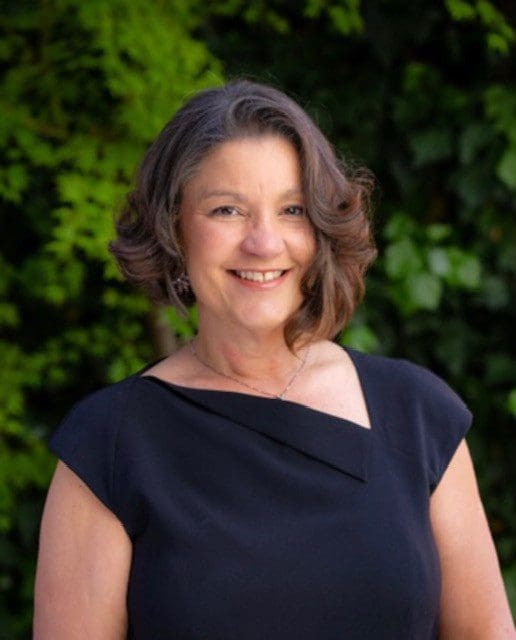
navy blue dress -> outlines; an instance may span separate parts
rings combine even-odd
[[[240,393],[182,387],[138,373],[84,397],[68,413],[50,439],[50,449],[78,475],[121,521],[134,546],[127,596],[130,640],[434,640],[438,634],[441,569],[429,517],[429,500],[456,449],[471,425],[472,414],[457,394],[442,379],[428,370],[407,360],[367,354],[346,347],[357,370],[370,417],[371,429],[292,402]]]

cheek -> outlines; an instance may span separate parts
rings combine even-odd
[[[208,229],[196,215],[192,213],[187,220],[183,219],[181,226],[181,230],[188,262],[193,258],[195,260],[203,254],[203,248],[207,247],[213,234],[209,233]]]
[[[308,266],[313,260],[316,254],[317,250],[317,243],[315,233],[312,228],[310,228],[305,230],[304,234],[299,238],[298,247],[300,261],[304,263]]]
[[[192,225],[192,228],[188,229],[188,239],[186,243],[187,254],[195,260],[203,256],[203,253],[209,253],[210,245],[212,240],[213,234],[207,233],[202,225]]]
[[[201,269],[212,266],[218,266],[226,261],[238,245],[239,240],[236,233],[232,233],[231,229],[223,228],[219,225],[214,225],[205,220],[200,220],[198,224],[194,220],[185,226],[185,244],[187,264],[195,269]]]

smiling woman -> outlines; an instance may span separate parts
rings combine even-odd
[[[200,163],[197,173],[184,187],[179,216],[179,234],[182,239],[187,271],[198,303],[201,335],[206,325],[214,332],[216,324],[222,333],[230,328],[232,332],[256,331],[267,332],[270,340],[275,332],[279,343],[283,340],[284,326],[302,304],[301,283],[316,254],[316,242],[312,224],[305,213],[301,171],[295,147],[282,137],[269,135],[235,140],[221,145]],[[225,186],[219,191],[212,190],[218,185]],[[257,296],[260,291],[268,295]]]
[[[196,301],[195,287],[179,288],[173,284],[187,274],[185,247],[180,230],[185,210],[202,205],[206,216],[251,218],[256,225],[256,205],[263,207],[266,196],[270,201],[267,206],[282,208],[282,219],[299,216],[302,208],[305,228],[311,227],[317,249],[300,282],[303,303],[284,327],[285,341],[290,348],[304,336],[333,337],[347,324],[364,294],[364,274],[376,255],[370,229],[369,198],[373,183],[372,174],[364,168],[351,171],[336,155],[331,145],[299,105],[274,88],[245,81],[235,81],[220,89],[205,90],[186,103],[151,146],[142,163],[138,182],[118,222],[118,239],[110,245],[127,279],[143,289],[158,304],[173,304],[181,308]],[[253,160],[256,150],[261,150],[263,175],[255,176],[259,166]],[[236,159],[240,165],[227,174],[224,169]],[[212,177],[204,176],[209,165]],[[283,168],[283,174],[276,176],[276,169]],[[282,167],[287,159],[289,167]]]
[[[36,583],[35,640],[114,639],[251,640],[371,640],[504,639],[513,637],[513,627],[496,557],[464,437],[473,422],[470,410],[444,380],[415,363],[341,347],[334,341],[364,295],[364,274],[376,255],[370,228],[368,202],[372,181],[368,171],[350,172],[300,105],[276,89],[246,80],[198,93],[184,105],[151,146],[142,163],[137,183],[117,224],[118,237],[110,246],[126,277],[159,304],[198,305],[199,331],[191,343],[145,368],[78,401],[53,434],[49,447],[60,459],[49,491],[42,522]]]

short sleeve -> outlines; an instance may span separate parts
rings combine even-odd
[[[459,445],[472,426],[473,414],[459,394],[442,378],[428,369],[419,365],[406,361],[410,365],[412,379],[418,410],[424,461],[427,469],[430,494],[434,491],[445,472]]]
[[[114,476],[115,472],[117,439],[122,418],[123,396],[122,388],[116,385],[112,385],[94,392],[78,401],[65,416],[48,440],[49,449],[85,482],[92,491],[118,518],[122,519],[114,491]]]

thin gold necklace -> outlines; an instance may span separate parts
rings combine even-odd
[[[224,373],[212,365],[200,358],[196,350],[193,339],[189,344],[192,352],[194,356],[201,364],[210,369],[219,375],[232,380],[243,386],[267,396],[282,400],[284,400],[286,394],[303,368],[306,362],[310,348],[310,346],[307,347],[304,357],[301,362],[300,366],[297,368],[292,377],[284,389],[278,394],[271,393],[247,383],[231,375]]]

